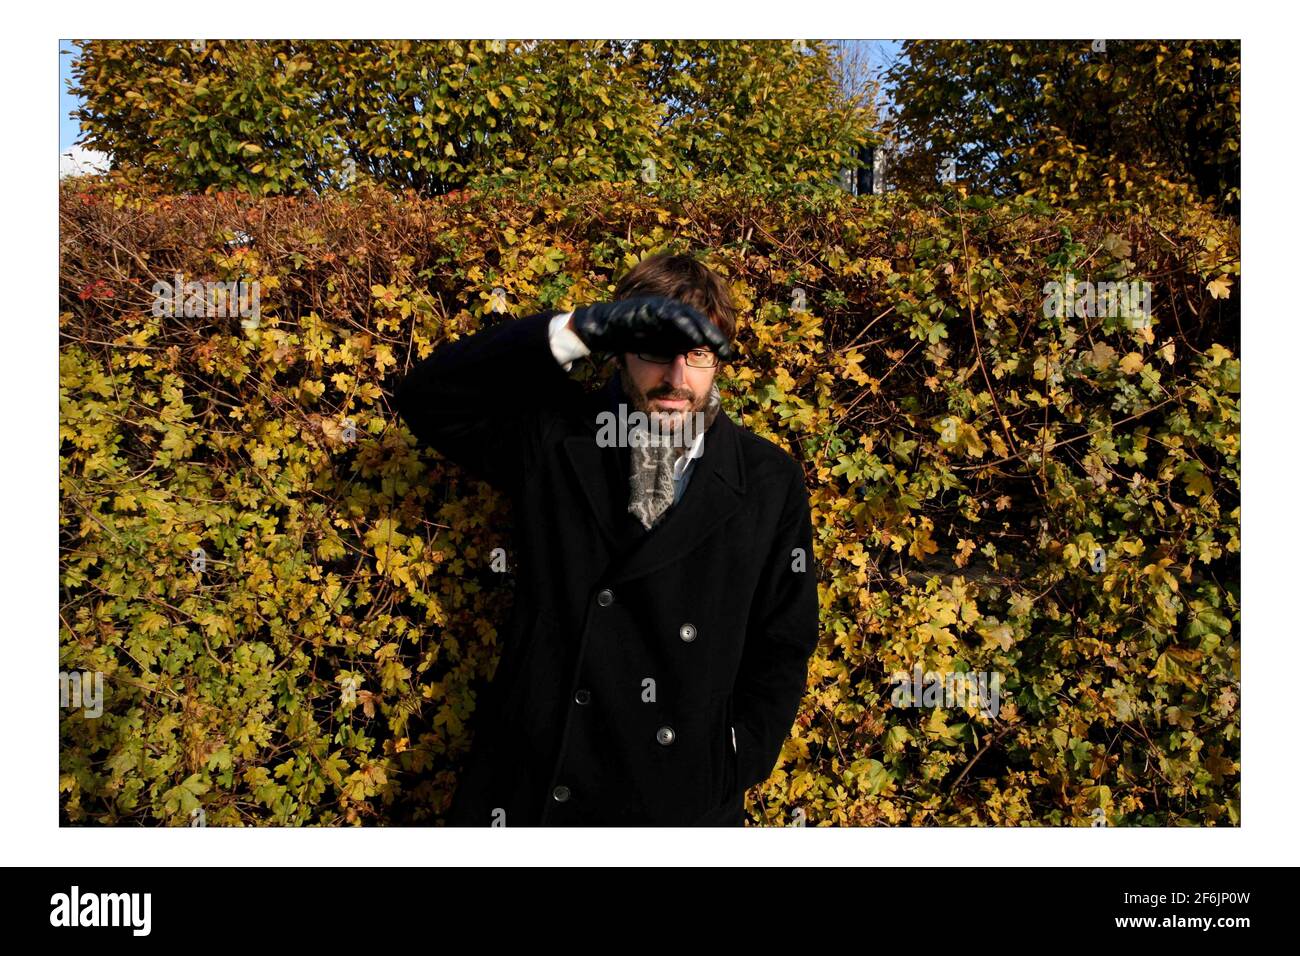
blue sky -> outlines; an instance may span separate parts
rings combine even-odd
[[[79,98],[68,94],[68,85],[71,79],[71,62],[75,55],[76,47],[72,41],[60,41],[60,82],[59,99],[60,125],[59,130],[61,155],[76,143],[79,133],[79,125],[68,114],[79,105]],[[861,47],[861,51],[867,55],[874,66],[886,65],[896,57],[901,47],[901,41],[877,40],[845,40],[836,42]]]
[[[63,53],[64,50],[73,51],[77,48],[69,41],[60,41],[59,46],[60,71],[59,98],[60,123],[59,127],[60,153],[65,151],[76,142],[79,127],[75,120],[69,117],[69,112],[78,106],[78,98],[72,96],[67,92],[68,84],[71,79],[71,62],[74,52]]]

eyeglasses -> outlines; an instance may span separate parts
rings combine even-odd
[[[714,367],[718,365],[718,355],[710,349],[700,348],[685,352],[686,364],[691,367],[700,368]],[[654,364],[670,364],[675,360],[676,356],[645,353],[635,353],[638,359]]]

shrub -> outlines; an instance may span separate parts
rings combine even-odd
[[[436,200],[369,190],[331,199],[169,194],[106,180],[68,180],[61,186],[60,668],[104,673],[104,715],[91,719],[70,709],[61,718],[61,810],[66,823],[185,825],[201,807],[208,826],[434,822],[447,805],[471,733],[475,694],[493,671],[513,582],[492,570],[492,549],[508,546],[508,502],[416,443],[388,406],[395,381],[430,348],[492,322],[602,298],[637,258],[659,249],[696,250],[729,279],[739,310],[741,360],[718,371],[727,413],[802,461],[811,491],[823,630],[803,706],[773,776],[748,796],[754,823],[869,824],[1237,824],[1240,812],[1238,231],[1197,206],[1172,213],[1121,203],[1057,210],[1030,198],[995,200],[961,191],[879,198],[750,192],[722,184],[464,190]],[[915,667],[1001,674],[1001,708],[896,706],[892,676]],[[155,316],[153,287],[179,274],[187,280],[260,282],[260,317]],[[1102,307],[1044,315],[1045,286],[1151,280],[1150,323]]]

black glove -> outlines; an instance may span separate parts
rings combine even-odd
[[[696,309],[669,297],[659,296],[643,296],[576,308],[572,317],[574,329],[583,342],[593,351],[617,354],[625,352],[673,355],[702,347],[712,349],[723,361],[734,359],[738,354],[719,329]]]

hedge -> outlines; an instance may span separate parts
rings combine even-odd
[[[395,382],[431,348],[490,323],[603,298],[632,263],[654,250],[694,251],[728,278],[740,311],[739,360],[719,370],[726,414],[789,450],[804,466],[812,499],[822,634],[802,708],[773,775],[746,798],[755,825],[1237,825],[1240,813],[1239,608],[1239,235],[1235,224],[1194,208],[1168,212],[1121,203],[1058,210],[1031,199],[992,200],[957,188],[920,196],[758,194],[723,185],[611,184],[456,193],[436,199],[366,190],[318,199],[168,194],[103,178],[65,180],[60,193],[60,671],[104,675],[103,715],[63,709],[59,790],[66,824],[391,825],[439,823],[471,740],[475,699],[494,669],[513,584],[492,553],[509,545],[509,502],[415,442],[390,407]],[[182,281],[258,282],[260,316],[155,315],[157,284]],[[895,677],[915,669],[1000,677],[1000,705],[905,706]],[[1086,309],[1088,287],[1149,281],[1149,322],[1106,295]],[[1076,295],[1071,309],[1044,308],[1051,282]],[[574,373],[596,388],[602,371],[585,362]]]

